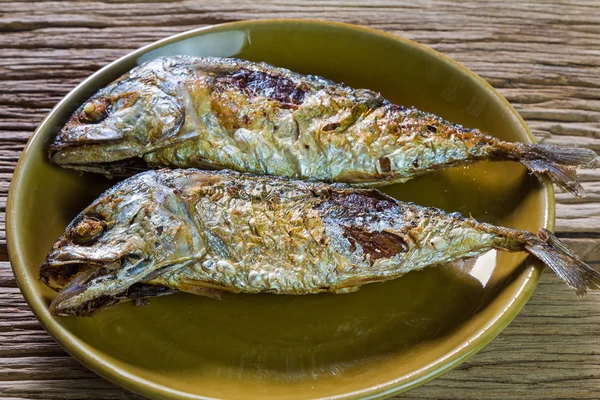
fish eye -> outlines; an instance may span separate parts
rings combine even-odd
[[[87,123],[98,123],[105,119],[109,115],[111,102],[108,98],[99,98],[88,101],[82,108],[79,114],[79,118],[80,122]]]
[[[106,222],[99,219],[99,218],[90,216],[86,216],[71,230],[71,238],[75,244],[82,245],[90,245],[94,243],[104,232],[106,228]]]

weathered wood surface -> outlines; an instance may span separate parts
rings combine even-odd
[[[142,4],[114,2],[18,2],[0,1],[0,236],[0,396],[6,399],[129,399],[138,398],[92,374],[63,352],[37,323],[16,287],[7,259],[3,227],[6,196],[13,169],[26,141],[48,110],[81,80],[105,64],[135,48],[174,33],[211,24],[249,18],[309,17],[355,23],[381,29],[424,43],[460,61],[492,83],[524,116],[540,142],[583,145],[600,152],[600,1],[471,1],[459,3],[423,0],[407,2],[372,1],[284,1],[224,0],[203,2],[171,1]],[[399,398],[424,399],[600,399],[600,292],[578,299],[552,275],[546,273],[533,297],[513,323],[489,346],[456,369]],[[588,262],[600,267],[600,171],[581,171],[588,197],[580,199],[558,192],[557,231]]]

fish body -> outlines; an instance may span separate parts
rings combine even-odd
[[[149,171],[125,180],[106,192],[74,219],[48,255],[40,271],[42,281],[59,292],[50,309],[57,315],[88,315],[119,302],[181,291],[216,297],[222,292],[265,293],[298,295],[325,292],[343,293],[356,290],[364,284],[389,280],[429,266],[479,255],[493,248],[509,251],[528,251],[547,263],[568,283],[582,293],[588,288],[597,288],[600,275],[573,255],[546,230],[539,235],[486,224],[462,216],[398,201],[373,189],[357,189],[341,184],[327,184],[256,176],[227,171],[213,172],[189,169]]]
[[[304,75],[266,64],[234,59],[175,56],[155,59],[137,67],[96,94],[77,111],[57,135],[49,150],[50,159],[61,166],[111,175],[134,170],[165,167],[225,169],[305,180],[346,183],[358,186],[378,186],[406,181],[420,175],[456,165],[466,165],[481,160],[518,160],[535,174],[546,175],[567,190],[577,194],[580,189],[573,166],[582,165],[594,167],[600,164],[593,150],[542,145],[504,142],[479,131],[448,122],[432,114],[393,104],[377,93],[366,89],[354,89],[316,76]]]

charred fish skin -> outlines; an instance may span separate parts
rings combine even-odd
[[[180,291],[215,297],[225,291],[237,293],[310,294],[324,292],[349,293],[368,283],[386,281],[429,266],[479,255],[493,248],[509,251],[527,251],[544,261],[581,295],[588,288],[598,288],[600,275],[581,261],[545,229],[539,235],[481,223],[462,216],[398,201],[372,189],[355,189],[343,184],[316,183],[250,175],[228,171],[212,172],[188,169],[149,171],[125,180],[105,193],[74,219],[50,252],[40,270],[40,279],[59,293],[51,305],[51,312],[58,315],[90,315],[104,308],[127,300],[168,294]]]
[[[595,152],[587,149],[505,142],[478,131],[448,122],[432,114],[392,104],[377,93],[364,89],[355,89],[313,76],[306,76],[266,64],[234,59],[174,56],[155,59],[141,65],[100,91],[78,110],[58,134],[49,149],[49,158],[61,166],[111,175],[126,172],[130,163],[140,160],[149,168],[197,168],[228,169],[258,174],[327,182],[340,182],[369,187],[403,182],[429,172],[457,165],[466,165],[481,160],[512,160],[520,162],[536,175],[546,175],[562,187],[576,194],[581,190],[573,166],[597,167],[600,162]]]

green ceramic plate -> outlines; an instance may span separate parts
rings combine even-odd
[[[54,293],[37,280],[38,266],[70,220],[112,182],[90,175],[82,175],[50,165],[45,158],[45,147],[70,114],[90,95],[140,62],[164,55],[231,56],[270,63],[304,73],[316,74],[351,85],[376,90],[395,103],[420,108],[469,127],[477,127],[505,140],[531,142],[532,135],[514,109],[482,79],[459,64],[422,45],[382,32],[344,24],[302,20],[266,20],[233,23],[187,32],[140,49],[98,71],[66,96],[39,126],[20,159],[11,186],[7,209],[7,235],[11,262],[21,291],[44,327],[73,356],[100,375],[131,390],[155,398],[196,399],[200,398],[265,399],[380,397],[410,389],[457,365],[492,340],[515,316],[533,292],[542,268],[525,260],[525,255],[490,252],[476,261],[471,274],[450,265],[427,269],[388,283],[370,284],[355,293],[339,295],[327,294],[307,296],[229,295],[219,301],[183,294],[153,299],[148,307],[136,308],[130,304],[119,305],[92,318],[51,317],[47,307]],[[552,185],[539,183],[517,163],[479,163],[469,168],[457,168],[385,189],[395,197],[473,215],[480,220],[521,229],[553,228],[554,212]]]

